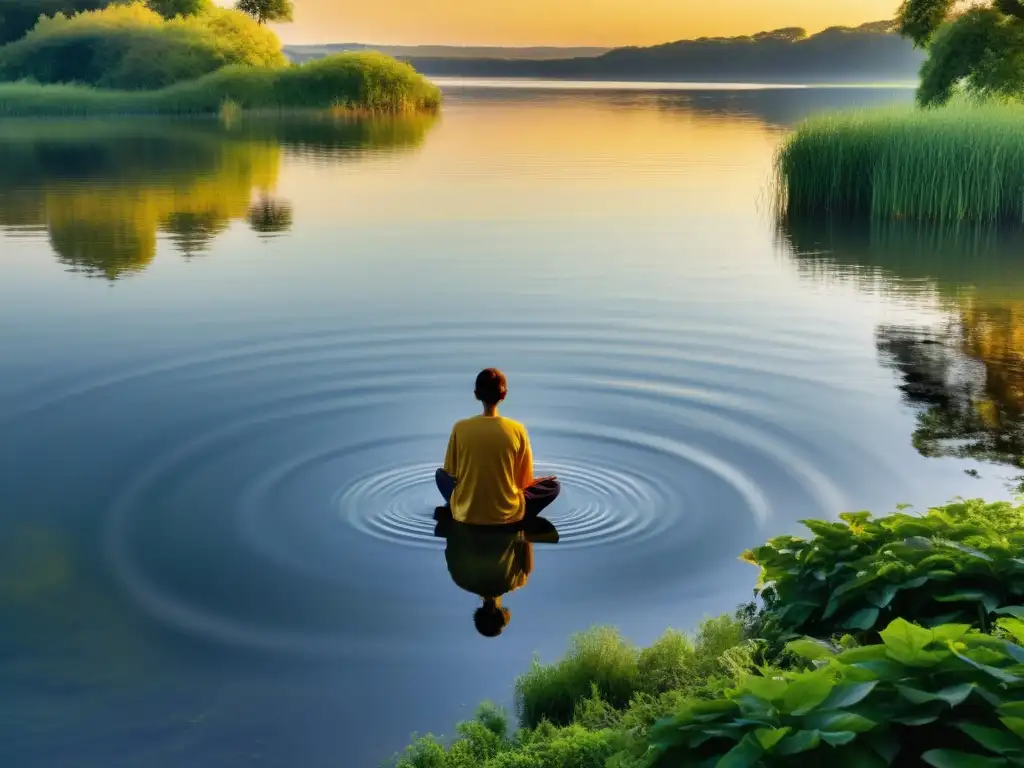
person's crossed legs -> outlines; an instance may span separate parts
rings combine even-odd
[[[538,478],[528,487],[524,491],[526,505],[525,520],[539,516],[543,510],[556,500],[560,492],[560,484],[556,477],[551,477]],[[456,483],[455,479],[440,467],[435,474],[435,481],[438,489],[446,504],[450,506],[451,497]]]

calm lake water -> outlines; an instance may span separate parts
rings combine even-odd
[[[815,89],[700,91],[451,88],[441,118],[363,122],[0,122],[0,764],[7,766],[373,766],[405,744],[411,731],[446,733],[483,698],[510,703],[514,678],[536,654],[554,660],[572,632],[607,622],[644,644],[670,626],[688,628],[749,598],[757,572],[736,559],[746,547],[844,510],[944,503],[956,495],[1006,498],[1023,449],[1024,241],[1014,233],[852,227],[826,221],[775,221],[766,195],[773,151],[794,121],[825,108],[912,101],[911,90]],[[478,600],[452,583],[433,524],[433,469],[441,462],[451,421],[474,412],[472,376],[489,364],[506,370],[512,391],[504,412],[528,423],[541,472],[561,475],[564,493],[548,513],[562,540],[534,546],[534,569],[526,586],[507,597],[512,623],[496,641],[479,637],[470,618]]]

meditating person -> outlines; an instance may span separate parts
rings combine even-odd
[[[507,397],[507,381],[503,373],[495,368],[487,368],[476,377],[475,396],[482,404],[482,414],[456,422],[451,432],[443,466],[436,473],[436,484],[455,521],[473,525],[489,526],[514,525],[537,516],[556,499],[561,489],[556,477],[534,478],[532,449],[526,428],[520,423],[498,414],[498,406]]]

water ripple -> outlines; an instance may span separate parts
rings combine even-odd
[[[465,389],[464,375],[425,362],[443,352],[452,360],[498,344],[503,358],[516,361],[513,393],[534,410],[526,418],[538,453],[537,474],[558,474],[564,493],[546,515],[559,529],[558,558],[599,549],[602,560],[625,564],[644,562],[649,573],[685,581],[715,552],[738,552],[753,532],[760,538],[781,522],[842,510],[845,496],[826,456],[842,449],[845,461],[874,463],[869,449],[821,444],[820,418],[809,402],[794,404],[783,396],[796,381],[812,390],[840,386],[839,376],[811,375],[814,351],[792,336],[770,343],[733,337],[734,330],[715,328],[722,352],[714,356],[715,340],[657,328],[570,325],[553,334],[529,322],[511,330],[384,327],[354,334],[332,331],[172,359],[45,393],[6,421],[13,424],[32,411],[117,399],[128,419],[135,407],[148,413],[146,450],[140,452],[129,483],[111,500],[102,535],[107,561],[127,593],[157,618],[202,637],[276,652],[337,653],[400,642],[385,616],[352,625],[350,608],[323,611],[322,604],[364,599],[386,606],[400,599],[377,575],[397,569],[416,585],[425,567],[420,556],[394,557],[399,551],[439,551],[446,543],[434,535],[433,509],[440,501],[432,479],[450,424],[452,395]],[[153,402],[186,391],[195,403],[187,419],[172,407],[162,421]]]

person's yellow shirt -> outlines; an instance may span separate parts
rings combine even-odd
[[[525,514],[525,498],[523,492],[533,481],[533,458],[527,430],[522,424],[504,417],[480,415],[457,422],[452,429],[443,466],[444,471],[455,478],[456,484],[451,499],[452,516],[457,521],[479,525],[497,525],[520,522]]]

